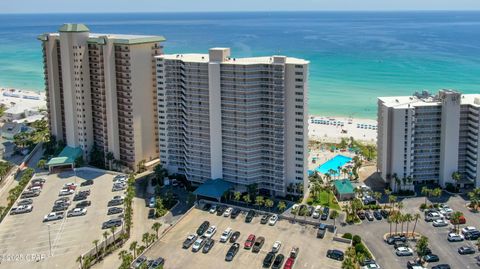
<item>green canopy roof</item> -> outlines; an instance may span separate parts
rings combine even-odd
[[[224,194],[226,192],[232,188],[233,184],[222,179],[210,179],[205,182],[196,189],[193,193],[196,195],[212,198],[218,199],[219,200]]]
[[[60,27],[59,32],[89,32],[89,28],[86,25],[82,24],[75,24],[67,23],[69,24],[65,24]]]
[[[47,164],[49,166],[58,166],[62,165],[73,164],[78,157],[82,156],[82,150],[78,147],[74,148],[72,147],[66,146],[57,157],[51,158]]]
[[[350,194],[354,193],[354,188],[350,181],[351,180],[345,179],[341,180],[334,180],[334,185],[336,189],[336,191],[340,194]]]

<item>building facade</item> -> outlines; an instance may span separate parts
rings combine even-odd
[[[390,97],[379,97],[378,102],[378,154],[377,167],[383,179],[390,182],[393,190],[404,181],[414,184],[421,183],[437,183],[444,188],[448,183],[455,184],[480,186],[479,116],[480,110],[480,94],[463,94],[450,90],[440,90],[437,95],[432,95],[427,92],[417,93],[412,96]],[[452,178],[452,174],[457,172],[461,175],[461,179],[458,183]]]
[[[95,144],[101,152],[110,153],[122,164],[133,169],[143,160],[147,162],[158,159],[158,144],[155,66],[154,56],[162,54],[163,36],[118,35],[114,34],[93,34],[84,24],[65,24],[59,29],[59,33],[48,33],[38,37],[42,41],[48,113],[51,134],[71,147],[80,147],[86,159]]]
[[[306,189],[307,167],[307,132],[308,128],[307,111],[307,96],[308,62],[304,60],[282,56],[246,58],[232,58],[228,48],[213,48],[206,54],[182,54],[157,56],[158,111],[160,158],[163,165],[171,173],[183,174],[192,182],[199,184],[207,180],[220,178],[235,184],[237,190],[243,190],[247,185],[254,184],[273,195],[283,196],[287,194],[294,194],[295,186]]]

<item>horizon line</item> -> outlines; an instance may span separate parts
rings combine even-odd
[[[218,11],[135,11],[131,12],[115,11],[110,11],[76,12],[61,12],[63,11],[53,12],[0,12],[0,14],[5,15],[20,15],[63,14],[136,14],[151,14],[180,13],[191,14],[198,13],[275,13],[292,12],[290,13],[299,12],[306,13],[323,12],[327,13],[327,12],[362,13],[383,12],[387,13],[402,12],[479,12],[480,9],[467,9],[469,10],[461,9],[399,9],[395,10],[391,9],[378,9],[352,10],[328,9],[326,10],[244,10],[234,11],[230,10]]]

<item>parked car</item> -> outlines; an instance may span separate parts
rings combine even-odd
[[[124,200],[125,199],[121,196],[114,196],[108,203],[108,207],[113,206],[117,206],[123,204]]]
[[[254,210],[250,210],[247,214],[245,218],[245,221],[246,223],[250,223],[253,219],[255,215],[255,211]]]
[[[446,220],[442,219],[437,219],[439,220],[434,220],[432,223],[433,226],[436,227],[444,227],[449,225],[449,224]]]
[[[278,254],[275,259],[272,265],[272,269],[280,269],[283,263],[284,257],[284,255],[282,254]]]
[[[409,245],[405,242],[400,241],[396,241],[394,244],[394,249],[397,249],[401,247],[409,247]]]
[[[33,199],[29,198],[28,199],[24,199],[18,202],[17,205],[18,206],[27,205],[31,205],[33,203]]]
[[[123,221],[120,219],[112,219],[107,221],[102,224],[102,229],[108,229],[112,227],[119,227],[121,226]]]
[[[68,209],[68,204],[62,203],[58,203],[60,204],[55,204],[52,208],[52,212],[55,212],[64,211]]]
[[[34,179],[33,180],[32,178],[31,183],[41,183],[43,184],[47,181],[43,178],[36,178]]]
[[[342,251],[334,249],[329,249],[327,252],[327,257],[335,260],[342,261],[343,261],[344,257],[344,253]]]
[[[395,252],[397,256],[412,256],[413,254],[413,250],[411,248],[405,247],[400,247],[398,248],[397,248]]]
[[[228,208],[227,208],[223,214],[224,217],[230,217],[231,213],[232,213],[233,209],[234,208],[230,207]]]
[[[275,225],[278,220],[278,215],[274,214],[270,217],[269,221],[269,225],[271,226]]]
[[[478,240],[476,239],[480,238],[480,231],[476,230],[475,231],[471,231],[464,233],[464,238],[467,240]]]
[[[74,190],[70,189],[62,189],[61,191],[60,189],[59,196],[65,196],[70,195],[74,193]]]
[[[460,224],[464,224],[466,223],[466,219],[465,216],[461,215],[463,216],[460,216],[458,223],[452,219],[451,218],[450,222],[455,225]]]
[[[87,200],[83,200],[85,201],[82,201],[76,204],[75,208],[76,206],[76,208],[87,207],[91,205],[91,201]]]
[[[150,208],[148,212],[148,219],[155,219],[156,214],[156,210],[154,208]]]
[[[208,221],[204,221],[199,227],[196,232],[199,236],[204,234],[208,228],[210,224]]]
[[[236,218],[241,212],[241,210],[237,208],[234,208],[230,216],[231,219],[236,219]]]
[[[222,205],[218,207],[217,210],[217,216],[222,216],[225,211],[226,211],[227,207],[223,205]]]
[[[293,259],[296,259],[298,257],[299,251],[299,247],[293,246],[290,252],[290,253],[289,257]]]
[[[447,237],[447,240],[450,242],[459,242],[464,240],[464,239],[463,235],[462,235],[455,233],[449,233]]]
[[[73,201],[78,201],[85,200],[87,199],[87,195],[85,194],[81,194],[79,193],[75,195],[73,199]]]
[[[92,184],[94,183],[93,180],[89,180],[91,179],[87,180],[81,183],[80,185],[81,187],[86,186],[94,185]]]
[[[317,236],[315,237],[323,239],[326,233],[326,225],[322,223],[321,223],[318,228],[317,232]]]
[[[406,237],[402,235],[393,235],[395,236],[390,236],[388,237],[386,242],[390,245],[392,245],[396,242],[399,241],[406,242]]]
[[[43,222],[53,221],[55,220],[59,220],[64,218],[64,212],[53,212],[46,215],[45,216],[43,220]]]
[[[271,252],[276,253],[278,253],[282,245],[281,241],[275,241],[273,244]]]
[[[119,207],[110,207],[109,209],[108,207],[107,215],[109,215],[118,214],[123,212],[123,208]]]
[[[439,256],[435,254],[429,254],[422,257],[423,262],[424,261],[430,263],[434,262],[438,262],[439,260]]]
[[[230,243],[235,243],[238,238],[239,238],[240,234],[240,232],[239,231],[235,231],[231,236],[229,240]]]
[[[254,253],[258,253],[262,247],[265,241],[265,238],[261,236],[257,238],[256,239],[252,248],[252,252]]]
[[[366,211],[365,214],[365,218],[366,216],[367,220],[372,221],[374,220],[374,218],[371,212],[370,211]]]
[[[187,237],[184,241],[182,245],[182,246],[184,249],[188,249],[196,240],[198,236],[194,234],[192,234],[188,236]]]
[[[155,208],[156,201],[154,196],[153,196],[149,198],[148,205],[149,208]]]
[[[24,191],[21,196],[21,199],[36,197],[40,194],[37,192],[28,191]]]
[[[363,210],[359,210],[361,211],[358,211],[357,216],[360,218],[358,219],[364,220],[366,216],[365,217],[365,212]]]
[[[68,210],[67,217],[71,217],[80,216],[86,215],[87,211],[87,209],[85,208],[75,208],[73,209],[69,211]]]
[[[292,258],[288,258],[285,263],[283,268],[286,269],[292,269],[295,261],[296,260]]]
[[[237,253],[240,247],[238,243],[234,243],[229,249],[226,255],[225,260],[228,261],[232,261],[235,256]]]
[[[255,241],[256,238],[254,234],[250,234],[244,244],[244,248],[246,249],[250,249],[253,245]]]
[[[146,265],[147,259],[147,257],[143,255],[135,259],[135,260],[132,265],[133,268],[138,269],[136,268],[141,268],[145,263]]]
[[[31,212],[33,209],[33,205],[22,205],[15,208],[12,208],[10,212],[11,215],[27,213]]]
[[[272,264],[275,258],[275,253],[271,252],[268,252],[263,261],[263,268],[270,268],[270,267]]]
[[[161,257],[160,257],[156,259],[155,259],[151,265],[150,265],[149,269],[155,269],[159,268],[159,267],[164,265],[165,261],[165,259]]]
[[[200,236],[193,244],[192,248],[192,252],[197,252],[201,249],[202,249],[206,242],[207,237],[203,236]]]
[[[362,262],[360,262],[361,268],[362,269],[380,269],[380,267],[376,262],[376,261],[371,259],[367,259]]]
[[[216,230],[216,226],[210,226],[206,232],[205,231],[205,236],[209,238],[210,238],[215,234],[217,229]]]
[[[270,215],[266,214],[264,215],[262,215],[262,217],[260,221],[260,224],[266,224],[268,221],[270,217]]]
[[[202,250],[202,253],[207,253],[213,248],[215,241],[213,239],[209,238],[207,238],[204,246]]]
[[[209,213],[212,214],[214,214],[215,213],[217,209],[217,205],[212,205],[210,209],[209,208]]]
[[[461,233],[463,234],[474,231],[478,231],[475,227],[471,226],[466,226],[468,227],[465,227],[461,229]]]
[[[381,219],[383,218],[381,212],[379,210],[375,210],[374,212],[373,210],[373,214],[375,218],[375,219],[379,220],[383,220]]]
[[[383,218],[387,219],[389,215],[389,211],[388,211],[384,209],[383,209],[381,210],[380,211],[380,212]]]
[[[458,249],[458,253],[462,255],[474,254],[475,253],[475,249],[473,247],[467,246],[463,246]]]
[[[229,227],[226,229],[225,229],[220,238],[220,242],[224,243],[228,241],[228,240],[232,234],[233,232],[231,228]]]
[[[436,265],[431,268],[432,269],[451,269],[450,265],[446,264],[438,264],[440,265]]]

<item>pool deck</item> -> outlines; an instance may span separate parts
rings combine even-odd
[[[342,152],[338,150],[332,152],[328,150],[313,150],[313,148],[308,159],[308,169],[310,170],[314,170],[331,159],[338,155],[342,155],[346,157],[352,158],[356,155],[355,154],[347,151],[346,152]],[[316,156],[316,161],[317,162],[313,163],[312,158]]]

